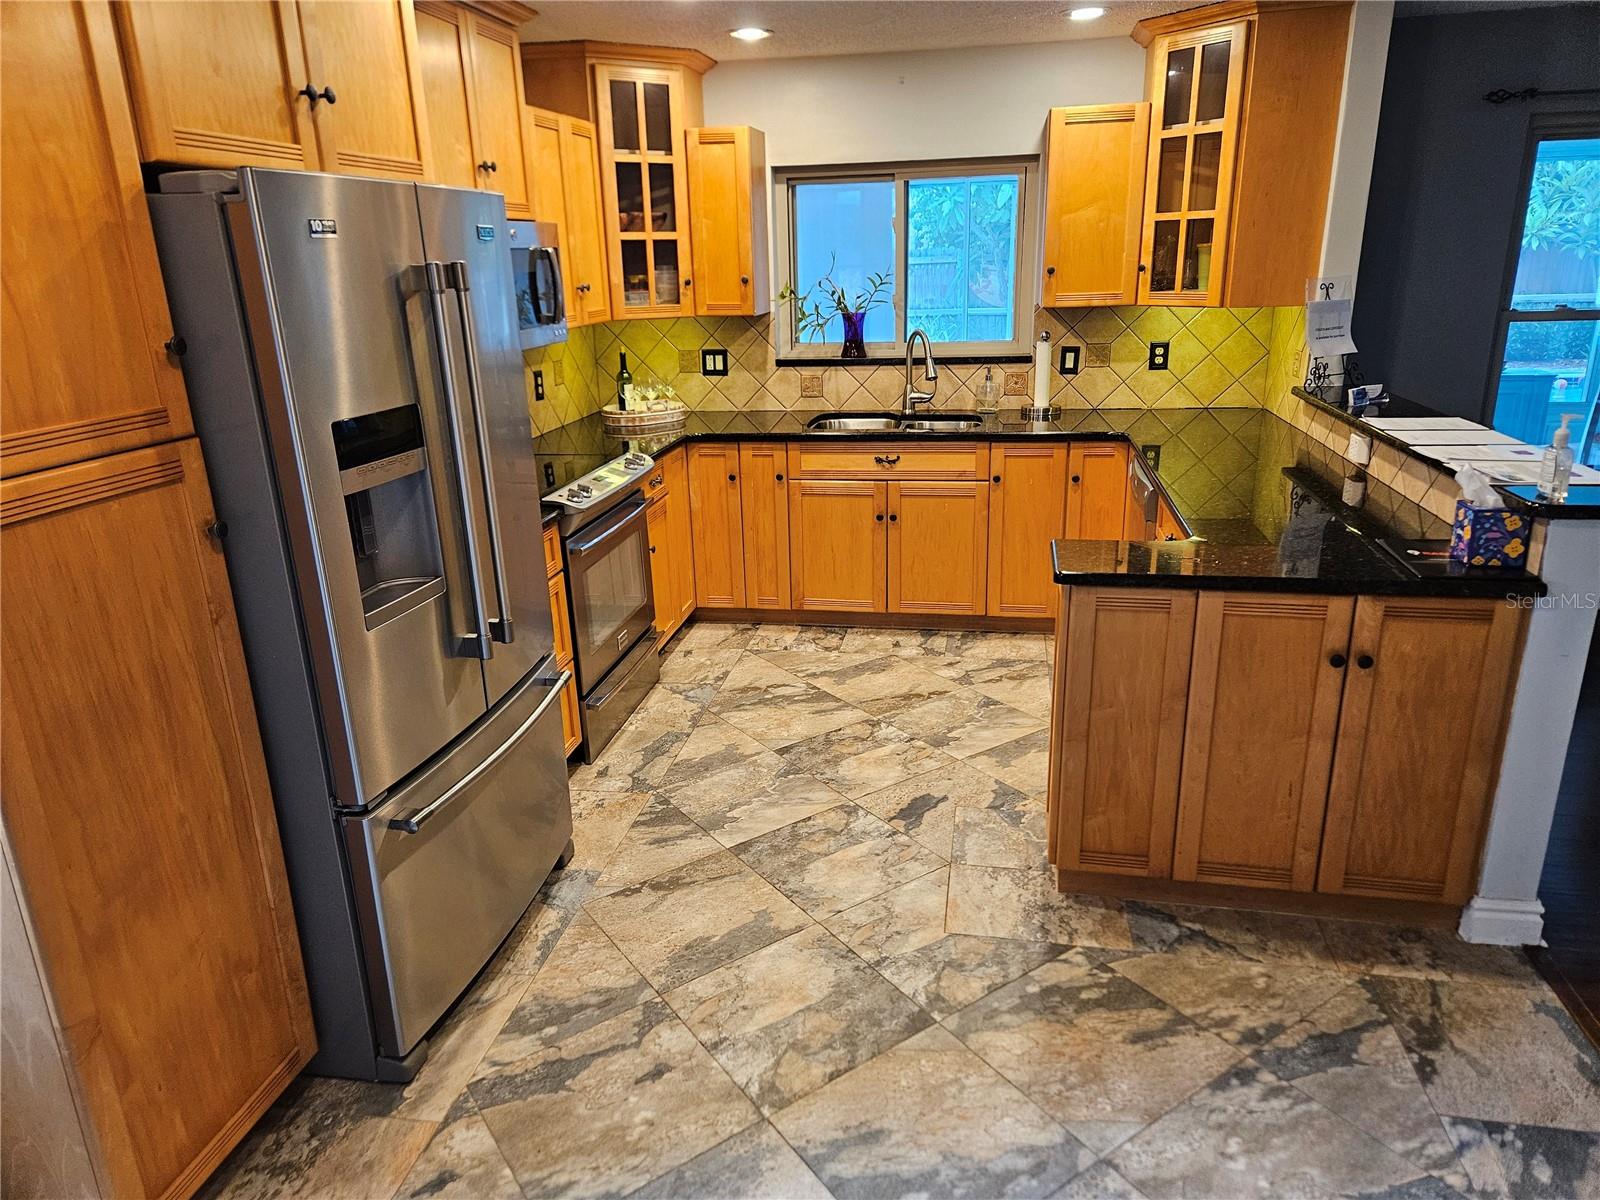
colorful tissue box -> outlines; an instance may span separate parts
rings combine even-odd
[[[1474,567],[1521,568],[1525,566],[1528,552],[1529,519],[1515,510],[1501,507],[1474,507],[1462,500],[1456,503],[1450,551],[1452,560]]]

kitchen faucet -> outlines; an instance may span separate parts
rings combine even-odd
[[[931,343],[923,330],[919,328],[912,331],[907,338],[906,367],[906,384],[902,415],[909,416],[914,414],[919,403],[931,407],[937,385],[938,372],[931,350]],[[924,378],[931,386],[928,392],[917,391],[913,384],[914,343],[920,337],[924,347]]]

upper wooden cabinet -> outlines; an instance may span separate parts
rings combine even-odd
[[[423,87],[433,148],[434,178],[440,182],[504,193],[507,215],[513,219],[536,219],[532,203],[532,126],[525,113],[520,59],[514,27],[461,4],[416,0],[416,19]]]
[[[569,327],[606,322],[610,317],[610,298],[606,269],[606,251],[600,227],[598,153],[592,122],[549,110],[525,106],[524,111],[529,130],[529,181],[534,219],[558,223],[560,230],[564,287]]]
[[[215,519],[198,443],[188,438],[6,480],[0,487],[0,550],[5,558],[0,696],[5,714],[0,790],[8,848],[49,985],[58,1037],[75,1080],[79,1113],[103,1159],[107,1196],[190,1196],[308,1061],[315,1045],[299,946],[257,724],[222,551],[205,531]],[[37,10],[71,11],[67,5],[4,5],[6,36],[52,18]],[[41,47],[40,71],[61,60],[76,40],[68,27],[63,41]]]
[[[698,316],[761,315],[771,310],[766,192],[767,170],[764,132],[747,126],[691,128],[686,134],[695,308]]]
[[[163,347],[172,330],[139,169],[138,154],[109,7],[96,0],[88,3],[41,2],[0,5],[0,171],[9,181],[0,251],[6,265],[3,280],[4,431],[0,439],[0,475],[13,475],[183,436],[193,431],[180,369]]]
[[[1151,104],[1133,103],[1052,108],[1047,122],[1044,248],[1041,302],[1046,307],[1073,307],[1134,304],[1138,293],[1140,249]]]
[[[1145,187],[1138,298],[1140,304],[1253,306],[1302,304],[1305,282],[1318,271],[1351,8],[1349,2],[1297,4],[1242,0],[1139,21],[1132,36],[1147,48],[1148,94],[1153,106]]]
[[[1463,905],[1473,895],[1474,875],[1501,748],[1511,676],[1519,651],[1523,612],[1500,601],[1363,597],[1358,601],[1350,640],[1317,890]]]
[[[115,6],[143,160],[229,168],[243,165],[310,169],[411,179],[431,178],[430,147],[411,0],[238,0],[200,0],[182,5],[156,0],[128,0]]]

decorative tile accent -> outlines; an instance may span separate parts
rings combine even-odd
[[[1029,394],[1028,381],[1028,373],[1021,371],[1005,371],[1004,377],[1003,395],[1008,396],[1025,396]]]

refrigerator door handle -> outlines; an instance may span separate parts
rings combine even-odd
[[[571,670],[562,670],[554,679],[538,681],[549,685],[549,691],[532,712],[505,741],[458,781],[427,805],[407,815],[390,819],[388,824],[391,829],[413,834],[418,833],[426,823],[486,772],[495,766],[533,727],[556,701],[572,678]]]
[[[468,397],[478,452],[488,531],[490,560],[499,616],[488,621],[489,632],[494,641],[511,644],[516,637],[509,606],[509,589],[507,583],[488,438],[484,426],[484,411],[476,332],[471,312],[469,275],[466,262],[457,259],[444,265],[447,286],[453,291],[462,328],[467,366]]]
[[[473,633],[461,639],[460,650],[468,656],[486,660],[494,655],[485,616],[485,598],[477,567],[479,556],[470,485],[465,472],[465,440],[461,426],[460,406],[455,384],[454,363],[443,296],[448,286],[444,264],[431,261],[423,264],[422,270],[428,298],[432,332],[440,365],[440,374],[446,410],[446,423],[454,465],[453,473],[462,514],[468,561],[466,573],[471,596]]]

